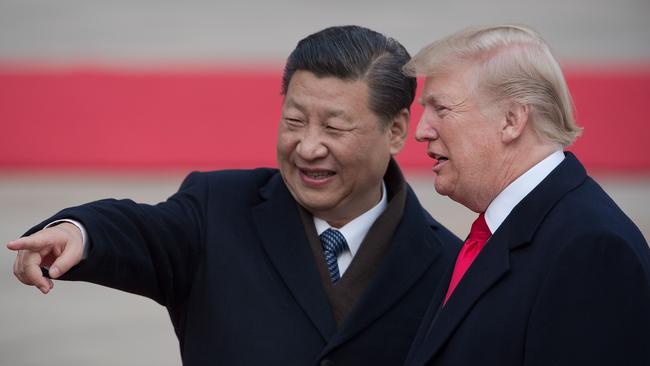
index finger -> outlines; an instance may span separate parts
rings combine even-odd
[[[11,241],[7,244],[7,248],[14,251],[21,250],[26,250],[39,251],[47,246],[55,244],[57,240],[61,240],[65,241],[65,238],[59,237],[61,234],[57,235],[58,231],[48,230],[50,228],[39,231],[31,235],[27,236]]]
[[[16,251],[21,250],[30,250],[37,251],[41,249],[47,245],[44,241],[36,239],[30,236],[27,236],[8,242],[6,246],[8,249]]]

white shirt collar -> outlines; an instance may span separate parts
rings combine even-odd
[[[526,196],[563,161],[565,157],[562,150],[558,150],[553,153],[538,163],[507,186],[489,205],[485,213],[485,218],[491,232],[494,234],[499,227],[518,203]]]
[[[383,212],[387,206],[387,199],[385,183],[382,180],[382,196],[378,204],[342,227],[337,229],[343,235],[346,240],[351,253],[351,256],[354,257],[366,235],[375,221]],[[314,216],[313,218],[318,236],[326,230],[331,227],[326,221]]]

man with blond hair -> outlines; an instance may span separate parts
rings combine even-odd
[[[650,256],[648,246],[638,229],[587,173],[576,157],[563,149],[572,143],[581,132],[573,120],[571,98],[559,65],[540,36],[528,27],[504,25],[465,30],[433,43],[422,50],[404,67],[408,74],[426,77],[420,98],[425,110],[417,127],[416,140],[427,143],[427,153],[434,160],[435,190],[480,214],[447,276],[435,294],[407,358],[406,365],[650,365]]]

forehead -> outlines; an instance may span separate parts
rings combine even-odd
[[[295,72],[289,84],[284,102],[284,107],[297,107],[310,108],[315,107],[336,110],[345,110],[352,109],[370,112],[369,105],[369,88],[366,82],[362,80],[347,80],[330,76],[320,77],[309,71],[300,70]]]
[[[473,75],[472,69],[466,68],[449,69],[429,75],[424,80],[421,98],[426,100],[431,98],[440,99],[444,99],[464,97],[468,95],[472,89]]]

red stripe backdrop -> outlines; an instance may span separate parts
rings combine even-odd
[[[226,67],[212,70],[134,71],[118,71],[107,69],[46,70],[0,67],[0,169],[93,169],[124,169],[131,170],[237,168],[275,165],[275,132],[280,113],[280,70],[241,70]],[[650,66],[623,69],[611,67],[606,69],[569,69],[567,76],[576,106],[578,123],[585,128],[584,134],[572,148],[591,171],[634,173],[650,172],[650,128],[646,121],[645,108],[650,101]],[[411,139],[398,159],[405,169],[428,169],[430,165],[423,146]],[[422,110],[415,104],[411,134]]]

